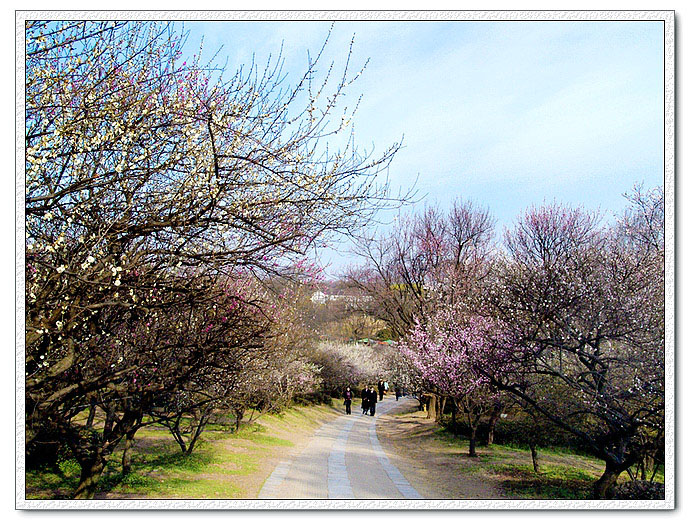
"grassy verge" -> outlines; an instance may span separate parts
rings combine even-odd
[[[464,472],[498,482],[502,491],[508,498],[525,499],[562,499],[569,500],[586,499],[595,481],[601,476],[605,467],[602,461],[593,457],[563,448],[538,448],[540,470],[538,474],[534,472],[530,450],[510,445],[493,444],[489,446],[477,446],[476,465],[464,467]],[[455,436],[441,427],[433,433],[437,443],[461,457],[466,457],[469,450],[469,441],[461,436]],[[619,478],[619,483],[630,480],[628,474],[622,474]],[[654,480],[663,484],[664,476],[661,471]]]
[[[131,456],[132,472],[123,478],[121,462],[122,449],[118,448],[110,459],[99,484],[99,498],[192,498],[214,499],[254,498],[272,469],[271,459],[287,451],[322,423],[334,417],[335,412],[332,407],[321,405],[307,407],[297,406],[278,414],[264,415],[255,422],[242,428],[237,432],[231,432],[225,424],[210,424],[193,453],[185,456],[166,429],[156,426],[149,426],[141,429],[137,434]],[[68,499],[78,484],[79,467],[75,460],[65,460],[58,467],[26,471],[27,499]]]

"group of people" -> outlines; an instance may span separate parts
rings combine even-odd
[[[371,386],[368,386],[363,389],[361,396],[362,404],[362,414],[366,415],[367,414],[374,416],[376,411],[377,393]],[[381,398],[382,401],[382,395]]]
[[[375,390],[372,385],[366,385],[361,394],[362,410],[362,414],[374,416],[376,411],[376,405],[378,401],[382,401],[385,393],[388,389],[388,383],[383,381],[379,381]],[[351,407],[354,394],[350,387],[347,388],[344,394],[344,402],[347,416],[351,414]],[[396,401],[399,397],[397,386],[396,388]]]

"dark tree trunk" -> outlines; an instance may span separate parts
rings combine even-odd
[[[454,435],[455,436],[457,436],[458,432],[457,423],[457,406],[455,398],[454,397],[451,401],[451,428]]]
[[[184,436],[181,431],[179,427],[179,418],[176,423],[168,427],[175,440],[178,444],[182,452],[185,453],[187,452],[187,445]]]
[[[242,409],[236,409],[234,410],[235,418],[235,432],[239,431],[242,419],[243,419],[244,414],[244,410]]]
[[[113,408],[108,407],[105,420],[103,432],[103,436],[107,439],[113,428],[116,418],[116,414]]]
[[[211,409],[202,412],[199,417],[196,426],[192,431],[188,446],[186,453],[188,455],[192,453],[195,446],[200,437],[204,430],[206,425],[210,418],[211,413]]]
[[[537,446],[535,442],[529,441],[529,446],[531,454],[533,467],[535,473],[538,474],[540,473],[540,466],[538,457]]]
[[[94,422],[96,410],[96,399],[92,397],[90,401],[90,408],[88,417],[86,423],[86,427],[88,428],[92,428]]]
[[[646,454],[640,459],[641,475],[641,480],[646,481],[648,478],[648,474],[649,472],[653,473],[655,468],[655,457],[657,452],[656,450]]]
[[[73,499],[91,499],[97,491],[99,480],[110,457],[123,438],[128,436],[132,438],[140,425],[143,417],[143,411],[148,405],[147,400],[141,400],[136,409],[129,408],[130,402],[126,399],[121,401],[121,405],[126,406],[123,414],[118,418],[115,407],[108,403],[100,406],[107,411],[103,431],[99,433],[92,429],[84,429],[66,422],[59,424],[60,434],[79,464],[81,470],[79,483],[74,493]]]
[[[438,407],[437,405],[436,414],[436,422],[439,423],[442,421],[444,409],[445,409],[446,401],[447,397],[443,397],[437,401]]]
[[[126,434],[125,441],[124,449],[122,457],[122,475],[124,476],[128,475],[131,471],[131,449],[136,431],[131,431]]]
[[[475,425],[476,426],[471,426],[469,444],[469,456],[472,457],[476,457],[478,456],[476,452],[476,438],[477,426]]]

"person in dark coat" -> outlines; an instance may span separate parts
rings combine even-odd
[[[377,399],[377,395],[376,390],[372,389],[370,389],[370,398],[369,405],[370,415],[373,416],[375,415]]]
[[[378,385],[379,401],[382,401],[383,399],[385,388],[384,382],[380,380],[379,379]]]
[[[346,409],[346,414],[349,415],[351,414],[351,405],[353,397],[353,393],[350,389],[348,386],[344,394],[344,402]]]
[[[402,392],[400,386],[396,385],[395,387],[395,391],[396,401],[398,401],[401,396]]]
[[[362,414],[367,414],[369,410],[369,389],[368,387],[364,387],[361,394],[362,404]]]

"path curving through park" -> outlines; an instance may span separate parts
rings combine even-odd
[[[362,415],[360,411],[353,411],[352,415],[344,415],[320,427],[315,433],[303,451],[288,460],[279,463],[264,484],[258,495],[259,499],[421,499],[422,497],[391,462],[379,442],[376,432],[376,422],[379,415],[393,412],[398,407],[402,408],[407,400],[396,401],[390,397],[377,404],[377,415],[373,417]]]

